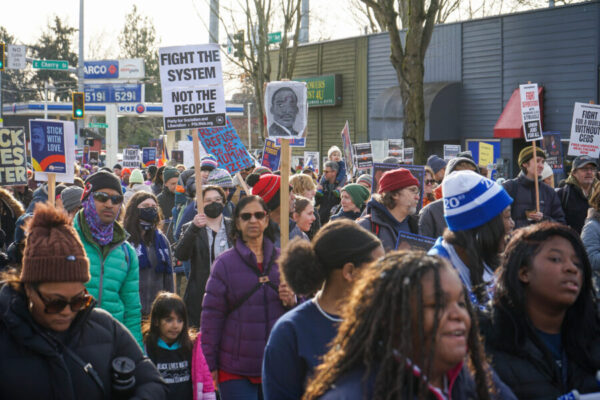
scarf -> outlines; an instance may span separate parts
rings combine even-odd
[[[156,273],[171,273],[173,272],[170,260],[169,245],[164,236],[159,233],[156,228],[154,231],[154,242],[155,255],[157,262],[155,269]],[[139,264],[139,270],[152,267],[148,254],[148,247],[141,242],[136,248],[136,252],[138,256]]]
[[[103,224],[100,219],[97,212],[93,196],[89,195],[82,203],[85,219],[90,229],[91,234],[95,241],[102,246],[109,244],[113,238],[113,232],[114,222],[107,224]],[[120,212],[120,209],[117,214],[117,219]]]

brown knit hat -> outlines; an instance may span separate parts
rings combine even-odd
[[[22,263],[21,282],[25,283],[44,282],[86,282],[90,280],[89,267],[89,262],[81,242],[67,215],[63,212],[47,204],[38,203],[35,207],[33,218],[29,220],[26,228],[27,236]]]

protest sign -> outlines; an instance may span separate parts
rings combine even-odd
[[[89,154],[89,163],[93,165],[98,165],[99,163],[99,152],[97,151],[91,151],[90,149]]]
[[[360,144],[354,144],[356,161],[356,165],[359,170],[366,169],[370,169],[373,165],[373,159],[372,148],[371,143],[360,143]]]
[[[193,144],[190,136],[190,140],[186,141],[178,141],[178,147],[179,151],[183,151],[183,164],[187,167],[185,168],[190,168],[194,166],[194,161]],[[200,154],[200,158],[207,154],[205,150],[202,146],[199,146]]]
[[[292,156],[291,161],[291,166],[294,171],[302,171],[302,170],[304,167],[304,157],[302,156]]]
[[[574,107],[568,155],[572,156],[587,155],[598,159],[600,151],[600,105],[580,103],[575,103]]]
[[[562,151],[561,136],[560,132],[543,132],[543,141],[542,143],[543,149],[546,154],[546,158],[545,162],[552,168],[554,173],[561,173],[563,170],[563,158]]]
[[[0,130],[0,185],[6,186],[15,185],[28,185],[27,172],[27,162],[25,150],[25,143],[26,141],[24,127],[2,127]]]
[[[305,147],[306,143],[306,138],[290,138],[292,139],[288,139],[289,147]],[[283,138],[277,137],[276,140],[277,146],[281,146],[281,139]]]
[[[140,168],[141,162],[140,157],[139,150],[134,148],[127,148],[123,150],[123,159],[122,166],[125,168]]]
[[[344,159],[346,166],[346,172],[348,177],[354,177],[354,166],[353,149],[350,137],[349,126],[348,120],[345,125],[342,131],[341,130],[342,147]]]
[[[142,164],[143,168],[145,168],[151,165],[156,165],[157,151],[158,150],[154,147],[144,147],[142,150]]]
[[[318,174],[320,170],[319,159],[319,152],[311,151],[304,151],[304,166],[305,168],[309,168],[313,171]]]
[[[377,193],[378,191],[379,181],[384,173],[388,171],[397,169],[399,168],[398,164],[377,163],[373,163],[373,171],[372,176],[373,174],[372,187],[372,193]]]
[[[396,246],[396,250],[419,250],[427,252],[431,249],[435,243],[436,239],[424,236],[414,234],[407,232],[401,231],[398,233],[398,237]]]
[[[306,82],[290,81],[274,81],[267,84],[264,97],[264,107],[266,115],[269,138],[282,138],[289,139],[305,137],[308,117],[307,90]]]
[[[443,152],[444,154],[444,160],[448,161],[458,156],[457,155],[461,152],[461,146],[459,145],[448,144],[444,144]]]
[[[402,160],[404,156],[404,143],[403,139],[388,139],[388,157],[394,157],[400,160]]]
[[[32,157],[32,163],[35,174],[35,180],[40,181],[48,181],[48,174],[54,174],[57,182],[73,183],[74,174],[75,152],[75,124],[71,121],[47,120],[30,120],[30,149]]]
[[[524,132],[525,140],[529,142],[542,139],[542,133],[538,92],[538,85],[536,84],[528,84],[520,85],[519,89],[520,93],[522,119]]]
[[[184,162],[184,154],[183,150],[172,150],[171,153],[171,157],[174,162],[178,165],[181,164],[185,165]]]
[[[412,164],[414,161],[414,148],[404,148],[403,161],[406,164]]]
[[[266,139],[263,151],[263,157],[261,165],[268,168],[272,171],[279,169],[280,158],[281,156],[281,147],[277,146],[275,141],[270,139]]]
[[[220,168],[224,168],[232,175],[239,171],[253,165],[253,162],[246,148],[241,141],[229,118],[227,116],[225,127],[209,128],[200,128],[198,132],[202,145],[207,152],[213,155],[218,159]]]
[[[159,49],[159,65],[162,93],[164,126],[165,130],[186,129],[225,126],[225,98],[222,80],[222,71],[219,44],[213,44],[199,45],[164,47]]]
[[[84,165],[89,163],[89,154],[90,148],[88,145],[84,145],[83,149],[82,158],[82,164]]]
[[[478,165],[486,167],[489,165],[494,163],[494,149],[493,145],[483,142],[479,142],[479,152]]]

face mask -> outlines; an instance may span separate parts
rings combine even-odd
[[[224,208],[223,204],[216,202],[214,202],[204,207],[204,212],[208,218],[217,218],[222,213]]]
[[[138,213],[141,220],[153,223],[157,220],[158,214],[158,212],[156,208],[152,207],[149,207],[145,208],[138,208]]]

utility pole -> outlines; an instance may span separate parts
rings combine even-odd
[[[80,0],[79,21],[79,44],[78,65],[77,69],[78,83],[78,92],[84,92],[84,0]],[[76,122],[76,137],[79,138],[79,134],[84,125],[84,120],[78,119]]]
[[[219,0],[210,0],[210,9],[209,30],[209,43],[219,43]]]
[[[301,23],[299,36],[298,43],[309,43],[309,0],[302,0],[301,5]]]

